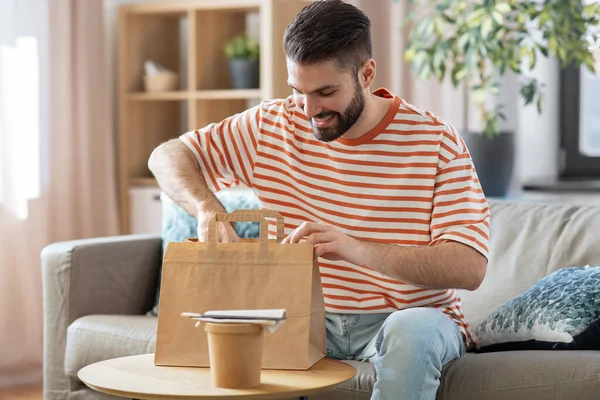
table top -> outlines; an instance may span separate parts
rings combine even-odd
[[[353,377],[356,371],[353,367],[342,362],[324,358],[307,370],[272,370],[262,369],[261,374],[261,386],[248,389],[229,389],[212,387],[210,368],[194,367],[171,367],[154,365],[154,354],[139,355],[112,359],[95,363],[81,369],[77,375],[86,385],[97,391],[118,396],[141,399],[163,400],[175,397],[181,400],[238,398],[251,399],[273,399],[291,397],[308,396],[331,389]]]

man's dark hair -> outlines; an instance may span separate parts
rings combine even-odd
[[[361,68],[365,61],[372,57],[372,50],[369,18],[360,10],[355,7],[340,0],[319,0],[305,7],[294,18],[286,28],[284,35],[284,50],[287,58],[300,65],[309,65],[332,60],[336,60],[340,69],[356,72]]]

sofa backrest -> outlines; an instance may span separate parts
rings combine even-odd
[[[527,289],[541,278],[561,268],[572,266],[600,265],[600,206],[584,206],[560,204],[551,204],[489,200],[491,212],[490,257],[486,276],[481,286],[475,291],[460,291],[464,313],[472,327],[476,327],[491,313],[498,307]]]

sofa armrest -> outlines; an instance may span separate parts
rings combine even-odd
[[[80,316],[95,314],[142,314],[151,309],[155,298],[159,268],[161,263],[161,240],[159,235],[129,235],[54,243],[44,248],[41,254],[42,272],[44,326],[44,400],[65,399],[69,388],[68,379],[64,371],[64,364],[67,327]]]

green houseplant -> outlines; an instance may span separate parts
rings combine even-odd
[[[463,86],[467,104],[472,104],[477,111],[483,128],[475,140],[480,141],[471,146],[466,137],[467,132],[463,132],[484,187],[493,180],[499,180],[499,170],[505,167],[503,188],[489,189],[489,195],[505,195],[512,168],[513,134],[506,135],[500,132],[499,120],[505,118],[502,109],[502,104],[495,104],[489,99],[499,93],[501,77],[508,71],[513,71],[519,75],[519,92],[526,106],[536,105],[538,112],[542,112],[544,83],[532,75],[531,71],[540,57],[555,57],[560,61],[561,67],[584,65],[592,71],[594,67],[592,47],[600,45],[600,2],[585,4],[585,0],[442,0],[418,1],[410,0],[409,10],[403,24],[408,24],[409,32],[404,57],[411,64],[419,79],[434,77],[441,81],[449,77],[454,87]],[[495,158],[506,165],[491,165],[490,178],[481,177],[485,158]],[[474,152],[475,148],[487,146],[486,154],[479,157]],[[468,106],[463,116],[463,128],[468,131]]]
[[[229,62],[229,68],[232,86],[236,89],[259,88],[259,44],[257,40],[246,34],[242,34],[235,37],[225,44],[224,50]]]

